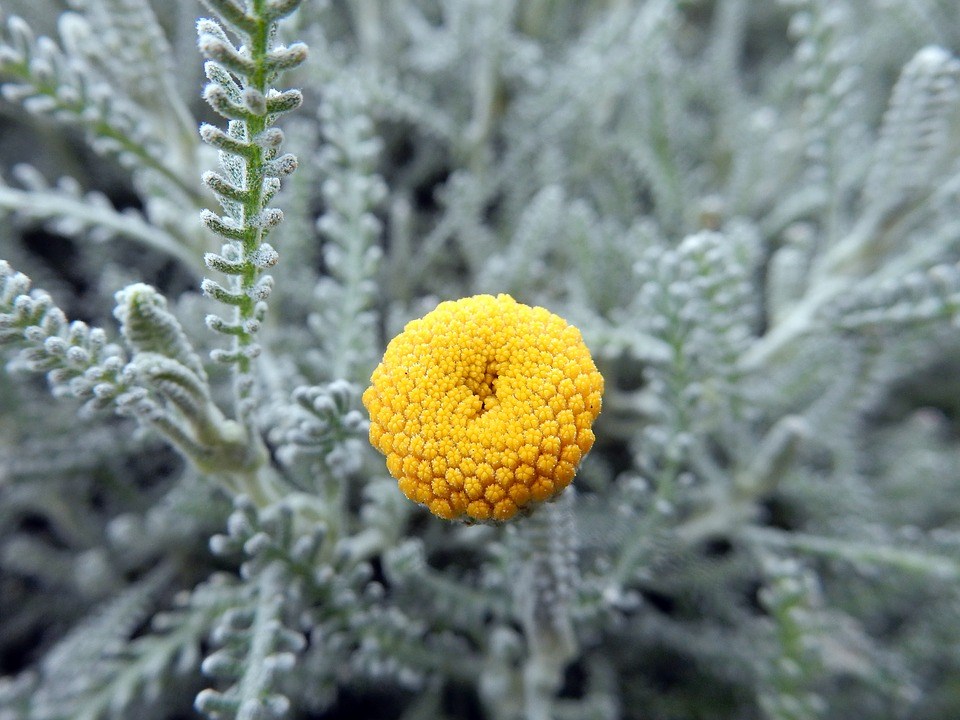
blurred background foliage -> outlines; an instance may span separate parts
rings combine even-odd
[[[309,45],[310,57],[278,86],[301,88],[305,105],[276,122],[300,164],[274,199],[285,221],[270,232],[280,262],[259,342],[253,405],[232,408],[231,373],[206,359],[221,341],[205,327],[204,254],[220,248],[199,220],[216,203],[200,176],[218,165],[196,127],[223,123],[205,103],[195,20],[211,12],[192,0],[2,0],[0,33],[0,256],[50,294],[67,317],[103,328],[112,341],[119,321],[131,363],[144,354],[130,333],[133,298],[149,283],[166,329],[179,327],[203,360],[212,405],[231,417],[249,414],[258,486],[271,492],[256,498],[167,445],[143,418],[53,397],[15,345],[0,376],[0,718],[953,718],[960,716],[960,20],[951,0],[309,0],[279,24],[275,43]],[[571,490],[552,504],[511,525],[468,527],[439,521],[404,499],[367,443],[359,396],[387,341],[440,300],[507,291],[579,326],[607,382],[596,442]],[[14,296],[0,293],[0,317],[13,316]],[[50,377],[56,395],[78,394]]]

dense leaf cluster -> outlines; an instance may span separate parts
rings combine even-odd
[[[936,720],[960,715],[960,445],[960,341],[960,32],[950,0],[636,0],[356,0],[302,3],[298,0],[2,0],[0,36],[0,345],[6,370],[0,380],[0,720],[232,718],[707,718]],[[388,339],[443,301],[487,292],[546,307],[580,328],[606,384],[594,446],[569,490],[528,517],[498,528],[444,523],[407,502],[366,440],[369,424],[359,400]]]

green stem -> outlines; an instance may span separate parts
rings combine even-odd
[[[264,202],[263,187],[265,162],[263,149],[246,157],[245,181],[246,198],[242,205],[244,234],[242,245],[245,268],[239,279],[243,298],[236,311],[240,324],[253,318],[256,304],[251,296],[251,292],[258,279],[259,271],[249,258],[259,247],[263,240],[263,230],[259,222],[259,216],[263,209]],[[257,20],[257,27],[250,37],[250,56],[255,68],[253,73],[247,80],[247,87],[266,96],[267,80],[266,57],[268,53],[271,23],[264,18],[264,0],[254,0],[252,9]],[[245,140],[249,143],[267,128],[268,116],[253,116],[245,122]],[[237,363],[235,381],[250,372],[251,362],[250,358],[242,354]],[[254,341],[250,334],[244,332],[235,338],[235,345],[239,350],[247,347]],[[238,404],[248,398],[251,393],[250,387],[235,383]],[[251,440],[257,435],[249,425],[249,419],[244,419]]]

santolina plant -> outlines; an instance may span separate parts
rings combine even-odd
[[[960,510],[957,388],[960,224],[960,29],[946,0],[827,1],[359,0],[302,3],[297,0],[0,0],[0,344],[7,372],[0,374],[0,720],[446,718],[543,719],[938,720],[960,716]]]

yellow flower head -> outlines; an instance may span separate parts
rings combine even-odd
[[[370,416],[370,442],[387,456],[387,468],[405,495],[441,518],[503,521],[534,504],[553,498],[572,482],[577,465],[595,442],[591,427],[601,408],[603,381],[578,330],[544,308],[520,304],[508,295],[481,295],[443,303],[422,318],[409,323],[390,343],[362,398]]]

